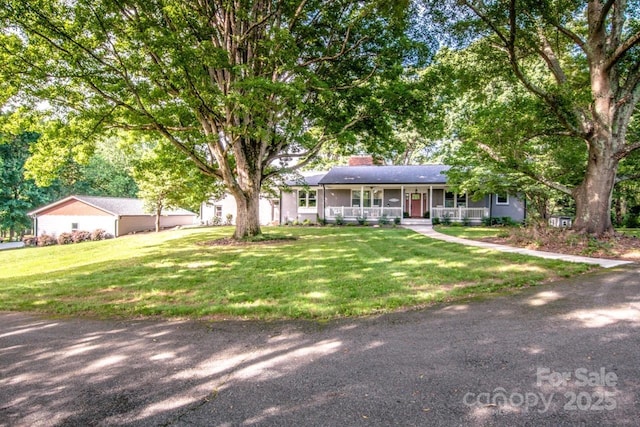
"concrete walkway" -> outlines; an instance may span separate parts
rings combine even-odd
[[[605,268],[609,268],[632,263],[631,261],[627,261],[587,257],[532,250],[485,242],[464,239],[443,234],[434,230],[432,226],[423,225],[419,226],[407,225],[405,228],[432,238],[449,242],[490,249],[503,252],[514,253],[532,256],[549,259],[553,259],[571,262],[598,265]]]

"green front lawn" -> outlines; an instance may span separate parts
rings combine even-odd
[[[574,275],[589,270],[588,266],[500,253],[433,240],[401,228],[345,227],[308,228],[280,227],[263,229],[267,233],[278,237],[292,236],[298,239],[241,246],[204,246],[197,243],[231,235],[231,228],[192,229],[131,236],[106,241],[0,252],[0,310],[27,310],[58,314],[103,316],[107,317],[156,315],[186,317],[225,316],[259,318],[327,318],[383,312],[515,287],[535,284],[562,276]]]
[[[625,235],[631,236],[635,237],[640,238],[640,229],[638,228],[617,228],[616,231]]]
[[[509,233],[510,228],[506,227],[492,227],[472,226],[468,227],[454,226],[435,226],[434,229],[441,233],[456,237],[468,239],[472,239],[495,238]]]

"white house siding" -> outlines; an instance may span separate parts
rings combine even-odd
[[[168,216],[161,216],[160,224],[162,228],[170,228],[180,226],[194,225],[198,218],[194,215],[170,215]]]
[[[227,215],[231,214],[232,218],[232,224],[235,224],[237,212],[237,205],[234,197],[230,195],[226,195],[225,197],[219,200],[211,200],[201,205],[200,219],[201,223],[210,224],[214,223],[214,218],[216,214],[216,206],[221,207],[221,222],[223,225],[226,221]],[[269,225],[275,222],[279,222],[279,208],[277,199],[275,202],[260,196],[259,205],[260,225]]]
[[[317,222],[318,218],[323,216],[325,196],[322,188],[316,187],[309,187],[310,190],[316,190],[316,207],[299,209],[298,204],[298,191],[303,188],[294,188],[288,191],[282,193],[281,201],[282,207],[281,205],[282,214],[281,221],[285,223],[288,221],[294,221],[296,220],[301,222],[308,220],[313,223]]]
[[[94,216],[72,215],[42,215],[37,218],[37,234],[41,235],[45,234],[58,236],[62,233],[67,232],[72,232],[72,224],[77,222],[79,231],[93,231],[97,229],[102,229],[115,236],[116,235],[115,224],[115,217],[111,216]]]

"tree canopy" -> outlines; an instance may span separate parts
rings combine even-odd
[[[405,36],[411,8],[409,2],[293,0],[79,0],[72,2],[60,0],[1,0],[0,7],[1,47],[3,80],[19,83],[23,99],[47,100],[62,124],[58,132],[45,133],[35,156],[48,156],[59,149],[81,152],[94,136],[114,128],[151,132],[162,136],[195,164],[202,174],[222,180],[238,204],[236,238],[260,233],[257,210],[262,181],[306,163],[327,140],[353,141],[357,132],[364,138],[378,138],[391,131],[384,114],[394,106],[373,95],[401,74],[404,60],[419,53]]]
[[[576,229],[599,235],[612,230],[610,211],[612,194],[619,162],[640,148],[635,115],[640,94],[640,2],[617,0],[583,2],[550,0],[546,1],[513,0],[477,1],[465,0],[441,6],[441,2],[427,2],[432,16],[444,22],[456,38],[463,63],[457,63],[457,70],[466,70],[465,77],[455,81],[459,86],[471,82],[480,84],[472,89],[468,86],[463,98],[466,102],[461,109],[467,116],[462,118],[456,134],[469,149],[503,168],[518,172],[573,197],[576,203]]]

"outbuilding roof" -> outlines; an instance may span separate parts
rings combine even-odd
[[[28,213],[32,216],[56,206],[60,204],[74,199],[113,215],[118,216],[147,216],[151,215],[145,208],[144,201],[140,199],[130,198],[102,197],[73,195],[39,208]],[[170,216],[174,216],[178,215],[182,216],[186,215],[197,216],[193,212],[181,208],[170,210],[163,210],[161,215]]]
[[[449,166],[441,165],[407,165],[403,166],[357,166],[335,167],[330,170],[325,176],[318,181],[319,185],[342,184],[445,184],[447,180],[445,173],[449,168]]]

